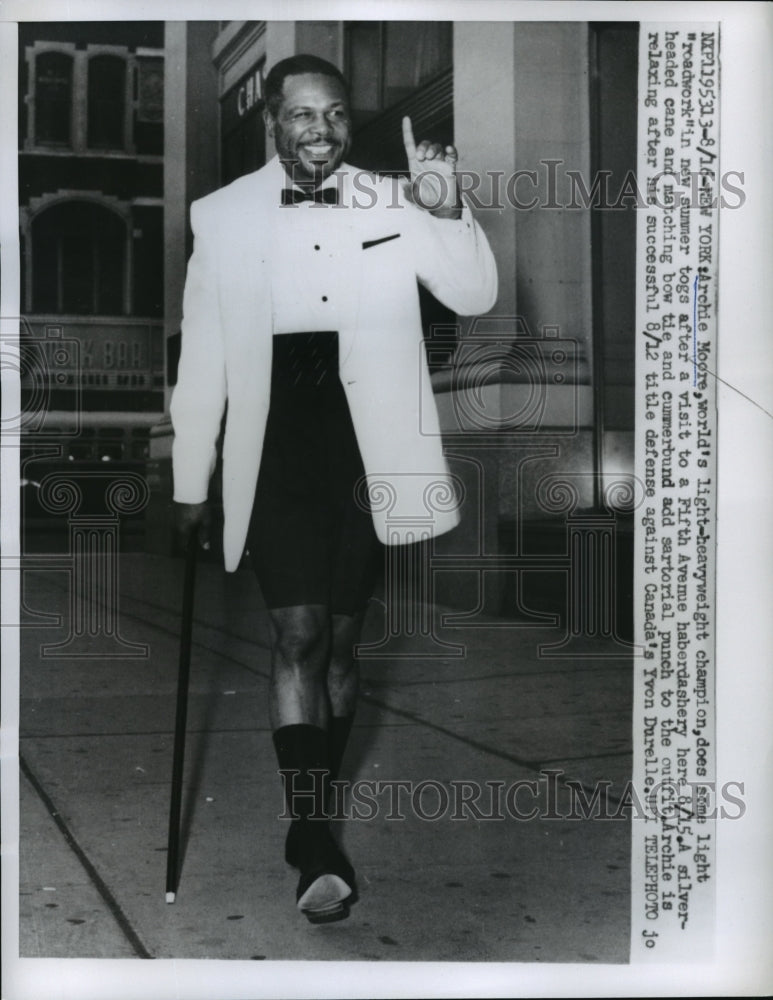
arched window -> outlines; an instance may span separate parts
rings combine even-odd
[[[71,142],[73,68],[73,58],[65,53],[52,51],[39,54],[35,61],[35,138],[37,143],[70,146]]]
[[[123,57],[111,55],[99,55],[90,58],[88,68],[88,87],[87,91],[88,115],[87,146],[93,149],[123,149],[125,144],[126,87],[126,62]]]
[[[41,213],[32,221],[32,307],[34,312],[79,315],[124,315],[126,260],[126,224],[116,213],[100,205],[85,201],[74,200],[54,205]]]

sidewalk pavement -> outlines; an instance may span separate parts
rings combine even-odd
[[[250,571],[228,575],[211,562],[198,567],[183,810],[183,861],[176,903],[165,903],[166,849],[177,668],[182,561],[151,555],[121,554],[117,630],[125,642],[146,644],[147,656],[120,659],[106,652],[103,635],[89,639],[92,658],[58,658],[43,649],[67,638],[70,621],[67,573],[32,569],[24,574],[24,602],[28,623],[36,612],[62,615],[60,625],[23,629],[21,674],[20,937],[22,957],[286,959],[621,963],[628,959],[630,858],[628,820],[570,819],[565,779],[578,779],[589,792],[596,781],[612,781],[613,802],[630,774],[631,661],[597,639],[592,658],[541,658],[537,647],[562,639],[562,627],[443,626],[440,609],[433,609],[435,634],[448,648],[415,631],[393,639],[386,657],[368,656],[362,662],[362,696],[342,775],[352,781],[406,781],[414,788],[397,801],[404,819],[389,819],[389,795],[375,796],[375,817],[336,824],[359,877],[359,898],[347,921],[313,927],[294,909],[296,875],[283,861],[282,799],[267,714],[269,659],[265,611]],[[527,781],[514,804],[526,814],[536,801],[543,811],[551,806],[545,768],[558,772],[559,818],[522,821],[509,816],[504,794],[516,781]],[[374,599],[369,608],[363,642],[378,643],[387,629],[384,603]],[[459,806],[459,782],[477,782],[485,791],[474,808]]]

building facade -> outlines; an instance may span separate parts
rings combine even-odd
[[[164,23],[33,23],[19,25],[19,154],[22,341],[31,365],[22,384],[46,406],[45,428],[26,438],[22,453],[22,476],[30,483],[41,483],[50,472],[117,468],[145,472],[150,427],[163,416],[165,401],[163,189],[164,133]],[[51,522],[51,512],[41,509],[34,489],[24,492],[28,522]]]

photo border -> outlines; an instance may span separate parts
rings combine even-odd
[[[352,18],[483,20],[562,20],[720,21],[722,67],[720,145],[723,168],[745,171],[745,210],[725,213],[720,220],[719,273],[719,464],[717,576],[717,781],[743,780],[748,811],[742,821],[717,825],[717,948],[715,962],[661,967],[576,965],[548,966],[459,963],[255,963],[208,960],[138,961],[13,959],[18,952],[18,667],[18,634],[3,628],[2,717],[3,993],[9,1000],[40,999],[42,983],[50,996],[105,999],[108,982],[111,997],[277,997],[309,995],[309,982],[319,997],[372,996],[652,996],[768,993],[773,986],[768,954],[773,896],[769,844],[773,806],[769,792],[773,679],[769,668],[771,644],[770,571],[773,543],[769,499],[773,494],[773,397],[769,325],[773,310],[773,215],[769,179],[772,157],[770,103],[773,24],[770,5],[751,3],[520,3],[514,0],[324,4],[305,2],[248,4],[231,0],[218,7],[218,14],[270,20]],[[2,291],[1,316],[18,315],[18,263],[14,264],[16,195],[16,92],[15,32],[0,24],[3,84],[0,88],[0,228]],[[207,5],[197,1],[38,3],[8,0],[0,10],[1,20],[209,19]],[[2,449],[2,549],[4,557],[18,555],[18,501],[12,454]],[[2,620],[13,622],[18,600],[17,574],[2,573]],[[18,407],[9,379],[3,378],[3,408]]]

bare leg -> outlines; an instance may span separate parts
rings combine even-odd
[[[269,610],[272,647],[272,667],[269,708],[271,724],[274,730],[287,725],[308,724],[327,731],[329,714],[326,675],[331,647],[330,615],[324,605],[299,605]]]
[[[269,611],[272,645],[272,672],[270,690],[270,711],[274,742],[280,769],[285,779],[285,792],[290,812],[298,816],[288,832],[286,855],[301,871],[295,899],[299,908],[313,924],[338,920],[348,916],[348,902],[356,881],[351,866],[333,840],[327,821],[313,819],[324,807],[330,772],[330,753],[328,743],[329,709],[326,679],[331,650],[331,628],[328,608],[322,605],[300,605]]]
[[[330,660],[327,676],[327,686],[331,716],[338,717],[352,715],[355,710],[359,684],[359,666],[354,654],[354,645],[359,641],[364,615],[364,611],[355,615],[335,614],[331,616],[332,634]]]

